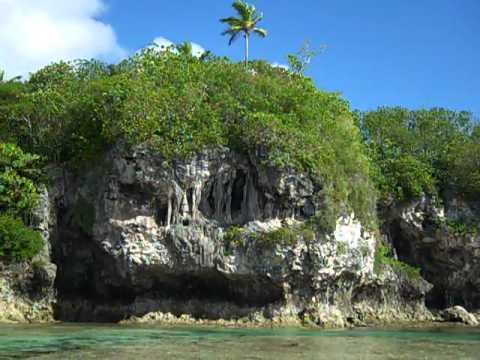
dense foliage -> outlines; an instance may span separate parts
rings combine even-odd
[[[25,225],[22,221],[7,214],[0,214],[0,260],[13,261],[18,261],[29,260],[41,250],[43,245],[43,239],[39,232],[33,230]]]
[[[446,190],[454,191],[458,194],[468,198],[480,195],[480,126],[474,122],[472,115],[467,112],[458,112],[437,108],[429,110],[412,111],[402,108],[381,108],[376,111],[359,114],[358,118],[364,139],[369,149],[371,159],[375,169],[374,177],[384,201],[388,202],[393,200],[402,201],[418,197],[423,193],[432,194],[440,194]]]
[[[38,188],[41,178],[41,165],[39,156],[25,153],[17,146],[13,144],[4,143],[0,143],[0,212],[7,212],[17,217],[21,217],[27,221],[32,210],[36,204],[38,196]]]
[[[31,213],[37,202],[39,192],[38,187],[41,181],[40,160],[38,156],[22,152],[20,148],[13,144],[0,143],[0,260],[15,261],[30,259],[42,248],[42,238],[39,233],[28,228],[24,223],[29,223]]]
[[[147,49],[112,67],[95,61],[71,63],[60,63],[49,66],[32,75],[14,101],[4,100],[0,105],[3,109],[0,122],[5,140],[14,141],[29,151],[45,156],[51,161],[71,161],[79,163],[95,157],[107,147],[121,139],[130,144],[148,143],[168,159],[187,156],[207,146],[221,144],[243,151],[256,153],[262,156],[267,164],[307,171],[324,186],[324,194],[330,207],[336,207],[338,215],[340,204],[364,219],[372,217],[375,200],[370,179],[370,167],[348,103],[336,94],[319,91],[311,80],[263,62],[253,62],[250,69],[222,58],[209,57],[197,58],[183,52],[163,51]]]

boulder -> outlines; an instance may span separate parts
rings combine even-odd
[[[459,322],[467,325],[474,326],[478,326],[479,323],[474,315],[470,313],[464,308],[460,306],[454,306],[441,311],[441,315],[444,321],[453,322]]]

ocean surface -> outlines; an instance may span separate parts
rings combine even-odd
[[[128,326],[77,324],[55,324],[51,325],[0,325],[0,359],[142,359],[276,359],[417,359],[480,359],[480,330],[465,327],[424,329],[364,329],[346,330],[256,329],[186,328],[169,328],[149,326]]]

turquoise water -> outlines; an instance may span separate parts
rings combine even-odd
[[[411,329],[364,329],[331,331],[313,330],[227,329],[205,328],[168,328],[139,326],[131,327],[104,325],[56,324],[52,325],[0,325],[0,359],[144,359],[320,359],[480,359],[480,329],[463,328]]]

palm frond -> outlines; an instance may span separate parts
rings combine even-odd
[[[227,17],[229,18],[224,18],[220,19],[220,22],[229,24],[230,25],[237,25],[242,23],[242,20],[234,17]]]
[[[223,35],[230,35],[229,44],[230,45],[235,41],[242,32],[242,29],[235,30],[231,29],[228,29],[221,34]]]
[[[252,21],[255,25],[256,24],[263,19],[263,13],[258,13],[260,14],[255,14],[255,15]]]
[[[235,33],[244,31],[244,28],[241,26],[234,26],[230,27],[223,32],[222,31],[222,35],[231,35]]]
[[[265,38],[268,34],[267,30],[262,28],[255,28],[254,27],[253,32],[261,37]]]
[[[240,32],[236,32],[232,34],[229,40],[229,46],[235,41],[236,41],[240,34]]]
[[[193,48],[191,42],[188,42],[186,41],[179,44],[175,45],[175,49],[177,50],[179,54],[186,56],[192,56],[193,52]]]
[[[242,20],[250,20],[255,12],[256,10],[254,6],[248,4],[241,0],[235,0],[232,6],[242,18]]]

